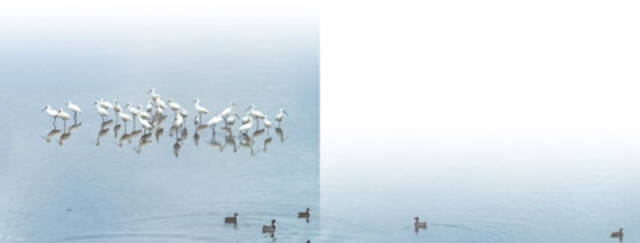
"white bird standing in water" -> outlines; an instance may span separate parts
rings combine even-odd
[[[159,98],[159,94],[157,93],[156,92],[155,88],[151,88],[148,92],[154,100]]]
[[[266,118],[266,115],[260,111],[254,108],[256,107],[252,104],[248,109],[249,110],[249,114],[255,118],[262,119]]]
[[[119,113],[120,120],[121,119],[122,119],[125,125],[124,124],[125,130],[126,132],[127,122],[132,120],[132,118],[129,114],[123,113]]]
[[[255,106],[253,104],[247,109],[249,110],[249,114],[255,119],[259,119],[261,120],[266,118],[266,115],[260,111],[255,109]],[[256,122],[256,125],[259,126],[259,123]]]
[[[57,119],[58,115],[58,112],[49,105],[46,105],[42,111],[46,111],[47,115],[53,118],[53,125],[55,129],[55,123]]]
[[[239,127],[239,132],[246,135],[248,134],[248,132],[253,125],[253,120],[254,119],[250,118],[249,122]]]
[[[177,113],[180,109],[181,108],[180,104],[179,104],[172,99],[174,98],[169,98],[168,100],[168,104],[171,109],[175,112]]]
[[[155,102],[156,108],[156,109],[160,108],[164,109],[163,110],[167,108],[166,105],[163,100],[162,100],[158,97],[154,98],[153,99],[154,104]]]
[[[266,129],[267,127],[267,133],[269,133],[269,131],[272,126],[272,124],[270,120],[269,121],[267,117],[266,116],[263,120],[263,122]]]
[[[146,112],[151,113],[152,113],[153,110],[152,101],[148,101],[148,102],[145,108],[146,108]]]
[[[144,119],[140,116],[138,116],[138,119],[146,133],[147,129],[148,130],[150,131],[153,127],[149,122],[148,120]]]
[[[203,114],[207,114],[208,113],[208,109],[200,105],[200,100],[201,99],[197,98],[194,100],[196,112],[199,114],[201,120]]]
[[[74,112],[74,121],[78,120],[77,119],[77,114],[81,112],[82,111],[79,107],[78,105],[74,104],[70,101],[68,101],[66,105],[67,105],[67,108]]]
[[[200,121],[199,116],[194,116],[194,118],[193,122],[196,127],[200,124]]]
[[[151,120],[151,115],[145,111],[143,109],[142,105],[138,105],[137,110],[139,111],[138,116],[147,120]]]
[[[234,112],[234,114],[229,116],[225,119],[225,125],[228,126],[233,126],[235,124],[236,120],[236,118],[240,119],[237,113]]]
[[[178,133],[179,129],[183,126],[184,119],[183,118],[180,114],[176,114],[175,116],[174,123],[172,125],[172,129],[176,129],[176,138],[178,137]]]
[[[233,107],[236,105],[232,102],[230,102],[229,106],[222,111],[219,115],[224,118],[225,118],[229,115],[230,115],[233,110]]]
[[[187,118],[188,114],[188,110],[184,108],[181,108],[179,112],[179,115],[183,117],[183,118]]]
[[[105,109],[110,110],[108,109],[113,109],[113,105],[108,101],[103,98],[96,102]]]
[[[244,124],[248,123],[251,119],[251,116],[248,112],[242,119],[242,124]]]
[[[283,120],[285,115],[289,115],[288,114],[283,108],[281,108],[279,113],[275,116],[277,117],[275,118],[278,123],[278,126],[280,126],[280,124]]]
[[[64,128],[66,128],[66,120],[70,119],[70,115],[62,110],[63,109],[59,109],[57,113],[57,116],[61,118],[62,119],[64,124]]]
[[[139,115],[141,111],[139,109],[135,108],[131,102],[130,101],[127,105],[128,112],[129,111],[132,115],[133,117],[132,122],[133,120],[133,129],[135,129],[136,119]]]
[[[209,120],[206,124],[208,126],[213,130],[211,131],[215,131],[215,126],[220,122],[224,120],[221,115],[217,115]]]
[[[119,104],[117,99],[114,100],[114,105],[113,109],[116,116],[116,120],[117,118],[121,112],[122,110],[121,106]]]
[[[99,114],[102,118],[103,122],[105,119],[109,114],[109,112],[100,104],[102,103],[96,102],[96,108]]]

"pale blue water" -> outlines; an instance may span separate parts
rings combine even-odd
[[[309,224],[295,216],[308,207],[314,211],[319,208],[319,74],[317,29],[298,29],[296,38],[284,38],[286,30],[267,29],[257,35],[226,31],[228,27],[185,30],[150,31],[153,21],[143,22],[135,27],[105,24],[99,29],[43,21],[26,29],[4,31],[0,46],[0,70],[2,110],[12,116],[2,116],[0,132],[6,137],[0,143],[0,242],[272,242],[271,237],[261,234],[261,227],[275,218],[279,227],[274,238],[281,242],[303,242],[317,234],[318,225],[313,218]],[[165,101],[171,97],[191,111],[185,122],[189,133],[176,158],[173,151],[175,137],[168,137],[171,117],[164,122],[165,133],[137,152],[140,135],[120,146],[112,127],[96,146],[101,120],[92,103],[101,97],[144,105],[150,98],[146,91],[154,86]],[[210,129],[201,130],[198,145],[194,142],[193,101],[197,96],[212,113],[219,113],[232,101],[237,104],[240,116],[251,103],[267,114],[276,126],[275,116],[282,106],[290,114],[282,124],[282,137],[273,130],[255,138],[253,150],[238,144],[236,152],[230,143],[221,151],[212,145]],[[47,104],[63,108],[68,99],[81,106],[80,125],[61,146],[58,133],[47,143],[44,138],[52,127],[50,118],[40,110]],[[234,213],[239,212],[238,228],[223,224],[223,218]],[[217,127],[216,141],[225,145],[224,132]],[[265,149],[264,142],[269,135],[273,140]],[[57,26],[59,31],[48,29]]]

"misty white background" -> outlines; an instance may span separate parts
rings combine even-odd
[[[347,147],[352,148],[348,154],[375,154],[391,158],[408,153],[419,155],[423,147],[454,148],[473,152],[481,147],[484,152],[502,152],[524,143],[531,143],[550,149],[614,149],[618,146],[639,145],[640,128],[639,97],[640,33],[636,30],[640,21],[638,1],[470,1],[427,1],[423,3],[403,1],[384,4],[357,1],[324,6],[321,23],[322,153],[326,159],[340,153]],[[323,166],[331,166],[331,160],[323,160]]]

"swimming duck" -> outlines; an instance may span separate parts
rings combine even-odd
[[[232,217],[225,217],[224,221],[226,225],[227,224],[237,224],[237,220],[238,214],[239,213],[235,212]]]
[[[623,232],[623,228],[619,228],[619,231],[617,232],[612,232],[611,234],[611,238],[622,238],[624,236]]]
[[[298,218],[309,218],[310,216],[310,210],[309,208],[305,208],[307,209],[303,212],[298,212]]]
[[[426,229],[427,225],[427,223],[425,222],[419,222],[419,217],[415,217],[414,220],[415,218],[415,222],[414,224],[415,228],[422,228]]]
[[[263,225],[262,232],[265,233],[274,233],[276,229],[275,222],[276,224],[276,220],[274,218],[271,222],[271,225]]]

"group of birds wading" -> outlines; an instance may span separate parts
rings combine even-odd
[[[188,137],[188,131],[185,121],[188,117],[189,111],[172,98],[168,98],[166,103],[152,87],[148,92],[150,99],[144,107],[141,103],[136,106],[131,102],[121,106],[117,99],[112,102],[101,98],[93,103],[98,114],[102,120],[96,141],[96,145],[100,145],[100,138],[107,134],[114,123],[113,129],[116,139],[120,129],[124,127],[124,131],[118,140],[121,147],[124,140],[130,143],[133,138],[141,135],[138,146],[133,149],[139,153],[144,145],[151,143],[151,136],[155,135],[157,142],[164,131],[162,124],[169,117],[174,117],[168,132],[171,137],[175,134],[174,153],[177,158],[181,146]],[[193,122],[195,128],[193,139],[197,146],[200,136],[199,131],[209,128],[212,134],[210,144],[222,151],[227,145],[231,145],[236,153],[238,144],[234,135],[234,125],[238,122],[237,135],[240,145],[249,148],[252,155],[256,154],[254,148],[255,139],[266,132],[266,137],[263,142],[263,149],[266,153],[267,146],[272,140],[270,133],[273,123],[267,115],[252,105],[245,109],[245,114],[241,117],[236,110],[236,106],[232,101],[228,106],[205,122],[205,116],[210,114],[208,109],[200,103],[200,99],[196,98],[193,102],[195,111]],[[83,111],[78,105],[68,101],[66,105],[67,111],[62,108],[55,109],[50,105],[46,105],[43,110],[47,115],[53,119],[53,129],[44,138],[48,143],[57,133],[62,133],[58,140],[60,145],[70,137],[72,131],[81,126],[77,116]],[[280,140],[284,142],[284,134],[280,125],[288,114],[282,107],[273,119],[278,124],[274,129]],[[216,140],[217,127],[226,132],[225,137],[225,142],[221,143]],[[56,125],[58,119],[63,120],[63,129],[59,130]],[[67,121],[73,119],[73,124],[67,128]],[[130,122],[132,130],[128,134],[127,130]],[[109,119],[112,111],[114,115],[114,120]],[[135,130],[138,122],[142,129]]]

